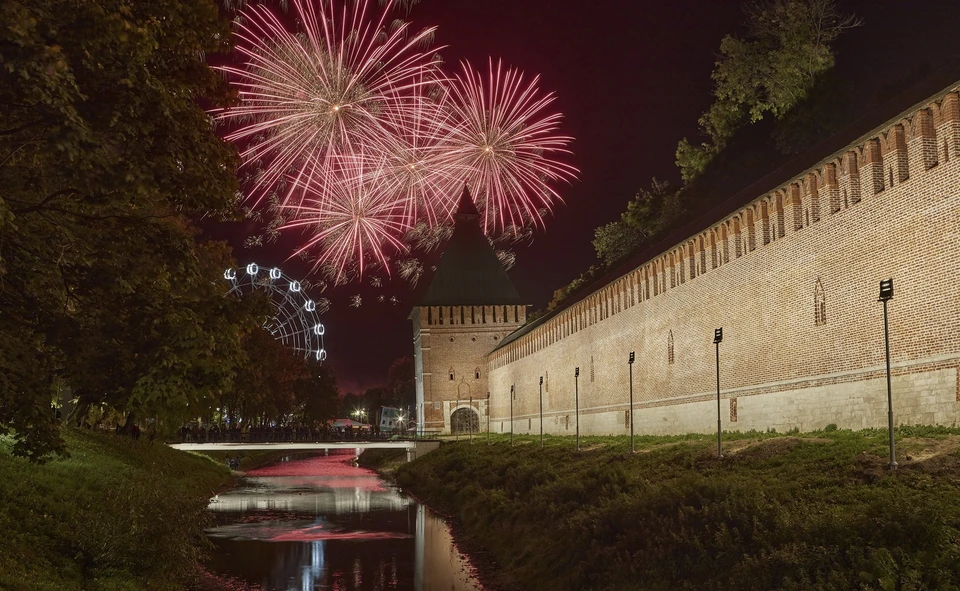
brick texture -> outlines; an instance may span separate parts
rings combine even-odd
[[[811,169],[626,274],[569,306],[544,324],[486,356],[484,378],[476,383],[478,393],[490,391],[491,430],[509,432],[510,385],[517,387],[513,413],[515,432],[539,431],[538,379],[549,374],[549,393],[544,393],[544,432],[568,434],[574,423],[574,368],[579,366],[580,426],[584,434],[620,434],[628,432],[628,353],[636,350],[634,370],[635,424],[638,433],[708,432],[716,428],[716,360],[712,342],[714,327],[724,327],[724,340],[720,346],[721,397],[730,400],[723,422],[728,429],[811,429],[834,423],[842,427],[876,427],[886,425],[883,308],[877,301],[879,280],[894,278],[895,298],[888,303],[895,414],[899,423],[956,424],[960,416],[958,373],[960,366],[960,102],[954,90],[938,95],[825,159]],[[422,375],[423,401],[452,401],[461,378],[449,383],[446,369],[474,371],[471,365],[520,322],[476,327],[431,326],[426,330],[415,321],[415,342],[423,342]],[[449,338],[462,339],[476,334],[478,345],[450,346]],[[427,413],[427,424],[439,426],[443,416]]]

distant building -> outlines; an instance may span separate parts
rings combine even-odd
[[[381,433],[392,433],[401,431],[406,421],[400,421],[405,416],[401,409],[390,407],[381,407],[380,414],[379,428]]]
[[[488,406],[488,376],[487,355],[508,335],[525,323],[526,307],[480,227],[478,210],[465,188],[455,215],[455,228],[425,295],[409,316],[413,324],[416,389],[417,424],[422,432],[437,434],[486,429]]]

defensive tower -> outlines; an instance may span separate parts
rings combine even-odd
[[[424,297],[410,313],[413,331],[417,396],[417,428],[427,433],[440,434],[485,430],[488,416],[487,355],[509,334],[525,323],[527,309],[479,225],[479,213],[468,191],[464,188],[455,217],[455,227]]]

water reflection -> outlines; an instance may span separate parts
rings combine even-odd
[[[287,462],[249,474],[236,489],[211,500],[210,509],[215,512],[217,525],[206,532],[216,547],[210,570],[247,583],[249,588],[283,591],[404,589],[458,591],[480,590],[464,557],[456,550],[446,524],[419,503],[383,482],[375,473],[352,465],[352,453]]]

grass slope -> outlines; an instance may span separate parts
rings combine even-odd
[[[637,437],[638,454],[630,454],[629,438],[582,438],[583,451],[576,452],[572,437],[550,437],[541,451],[538,438],[518,437],[514,447],[501,435],[489,447],[482,442],[449,444],[397,470],[397,483],[458,520],[468,546],[483,546],[498,563],[490,582],[501,588],[566,590],[785,589],[897,589],[960,589],[960,430],[943,428],[901,428],[897,432],[900,470],[887,471],[886,431],[853,432],[834,430],[791,436],[754,433],[725,435],[725,459],[716,459],[716,439],[708,436]]]
[[[63,431],[71,457],[36,465],[10,455],[10,441],[0,439],[0,544],[0,589],[33,591],[179,589],[192,577],[205,540],[201,530],[206,521],[207,499],[230,479],[229,471],[206,458],[173,450],[164,445],[80,430]]]

